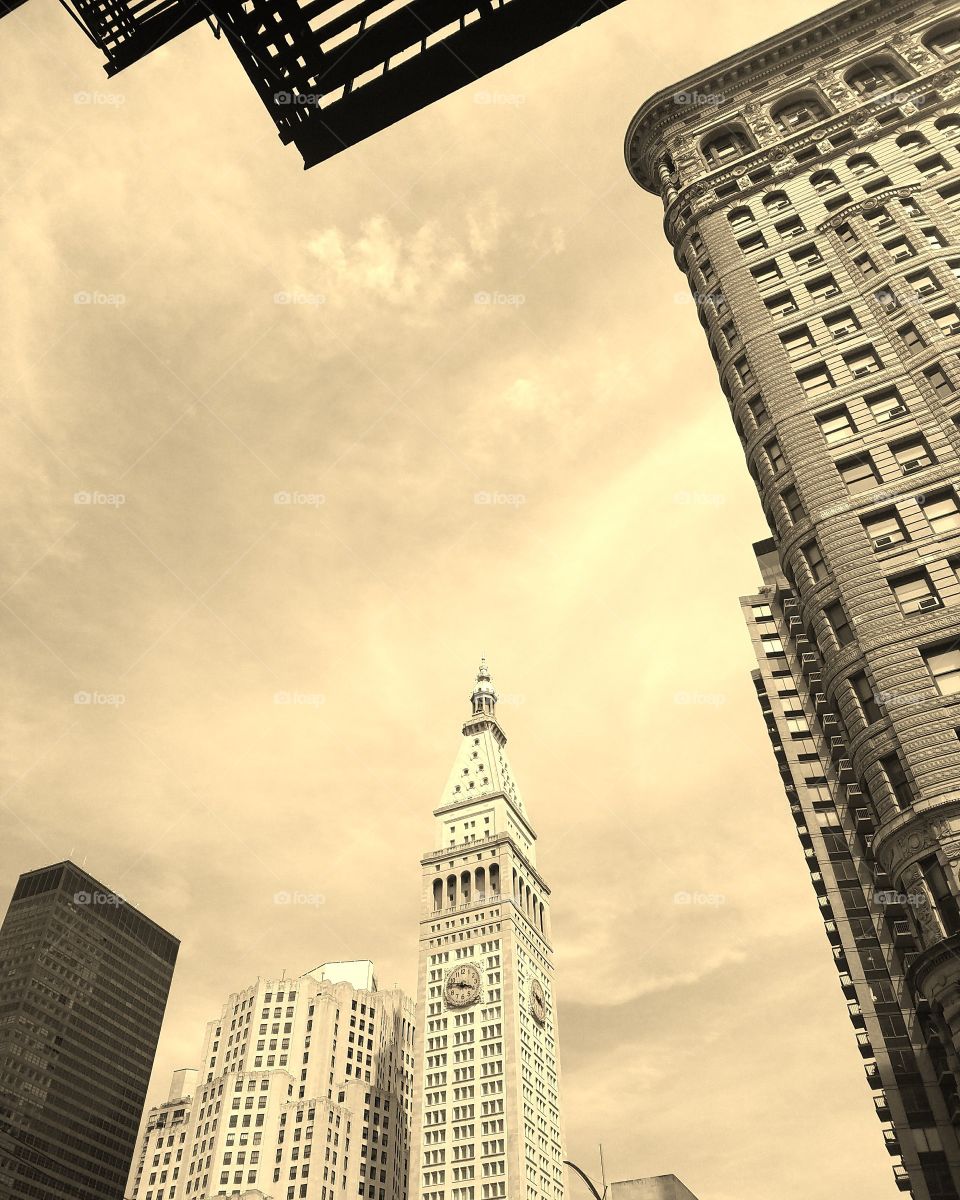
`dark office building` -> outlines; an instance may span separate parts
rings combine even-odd
[[[21,875],[0,932],[0,1200],[122,1200],[180,942],[69,861]]]

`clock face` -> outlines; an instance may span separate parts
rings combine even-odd
[[[530,989],[530,1010],[535,1020],[541,1025],[545,1024],[546,1018],[546,998],[544,990],[538,979],[534,979],[531,984]]]
[[[481,977],[479,969],[474,965],[469,963],[460,965],[449,972],[446,978],[444,988],[444,994],[447,1006],[455,1008],[466,1007],[474,1003],[479,999],[481,990]]]

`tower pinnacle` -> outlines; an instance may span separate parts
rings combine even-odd
[[[492,684],[485,657],[481,657],[471,701],[474,717],[483,715],[494,717],[497,697]]]

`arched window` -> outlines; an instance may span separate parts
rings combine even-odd
[[[948,114],[935,120],[935,127],[940,131],[945,133],[949,136],[953,137],[960,133],[960,115],[956,114]]]
[[[703,156],[710,165],[718,166],[740,157],[752,149],[750,140],[743,127],[735,126],[714,132],[704,139],[702,146]]]
[[[847,165],[848,169],[856,176],[863,176],[868,174],[877,168],[877,164],[874,158],[868,154],[861,154],[853,157],[848,160]]]
[[[840,181],[835,172],[828,170],[822,170],[811,176],[810,182],[814,189],[820,194],[825,194],[834,190],[840,186]]]
[[[898,147],[909,152],[915,152],[929,145],[927,138],[918,131],[911,131],[898,137],[896,143]]]
[[[772,109],[771,115],[775,123],[782,132],[788,133],[815,123],[827,117],[829,114],[823,102],[816,96],[790,97]]]
[[[486,895],[485,878],[485,869],[481,866],[476,868],[475,873],[475,895],[478,900],[485,899]]]
[[[945,25],[941,26],[925,36],[923,42],[928,48],[945,59],[957,57],[960,53],[960,21],[955,20]]]
[[[882,58],[855,68],[847,74],[846,81],[853,90],[862,95],[869,95],[886,90],[898,83],[906,82],[907,77],[903,69],[892,60]]]
[[[433,902],[435,910],[441,910],[443,903],[443,883],[442,879],[438,878],[433,881]]]
[[[498,863],[491,863],[489,870],[489,875],[490,891],[491,895],[498,895],[500,891],[500,869]]]
[[[730,224],[734,230],[741,230],[754,223],[755,219],[749,207],[743,206],[731,211],[728,218]]]
[[[447,904],[451,907],[455,907],[457,902],[457,880],[455,875],[449,875],[446,880],[447,894]]]
[[[471,874],[469,870],[466,870],[461,873],[460,883],[461,885],[460,898],[461,903],[469,903],[471,899]]]
[[[781,212],[790,207],[790,201],[786,193],[782,191],[775,191],[764,197],[763,201],[764,207],[768,212],[773,213]]]

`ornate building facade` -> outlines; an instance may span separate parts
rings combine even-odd
[[[870,1079],[902,1188],[921,1198],[960,1196],[957,1082],[960,1066],[960,428],[960,3],[870,0],[842,4],[650,98],[629,125],[625,153],[634,180],[663,199],[665,231],[689,284],[772,536],[764,563],[765,591],[746,602],[761,664],[758,688],[805,848]],[[807,760],[789,761],[795,735],[814,741]]]
[[[457,756],[435,816],[437,845],[422,860],[422,906],[417,1013],[419,1037],[415,1072],[414,1133],[409,1194],[419,1200],[563,1200],[564,1188],[556,1014],[549,914],[550,890],[536,866],[536,836],[505,757],[506,737],[496,718],[496,697],[485,662],[481,664]]]

